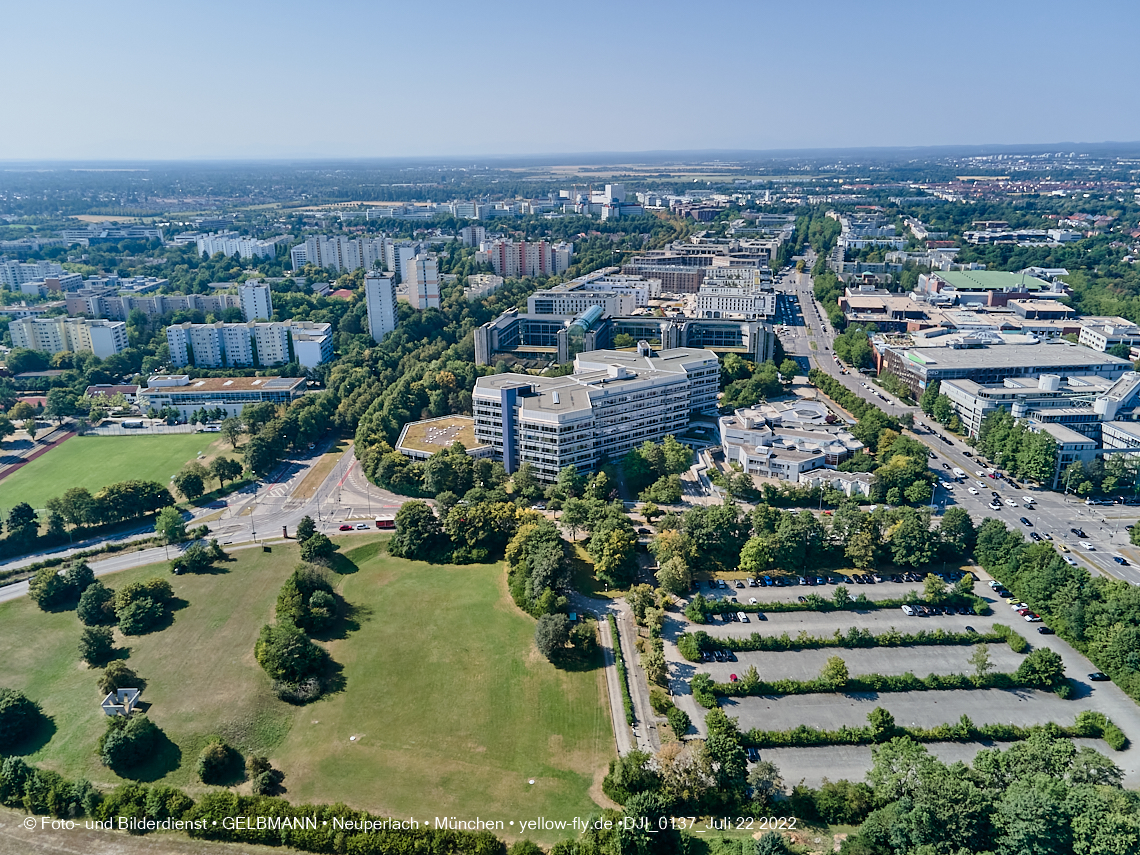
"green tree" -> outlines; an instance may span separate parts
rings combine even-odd
[[[114,650],[113,631],[107,627],[86,627],[82,632],[79,644],[79,652],[81,659],[89,665],[96,666],[107,662]]]
[[[764,574],[770,567],[772,563],[772,548],[768,537],[761,535],[748,539],[741,551],[739,569],[748,573],[755,578]]]
[[[214,478],[218,480],[220,487],[224,487],[226,481],[232,481],[241,476],[243,469],[242,464],[238,461],[232,458],[219,456],[212,461],[209,468],[209,472]]]
[[[535,632],[535,640],[538,651],[549,660],[554,661],[569,641],[570,631],[568,618],[563,614],[544,614],[537,622]]]
[[[926,575],[923,581],[923,596],[926,601],[932,603],[939,603],[946,597],[946,584],[944,580],[938,576],[931,573]]]
[[[35,418],[29,418],[24,421],[22,426],[24,430],[28,435],[30,440],[34,441],[37,434],[37,424]]]
[[[942,516],[938,529],[939,539],[942,545],[953,554],[957,556],[965,556],[972,552],[976,539],[976,531],[970,515],[964,508],[953,507],[947,509]]]
[[[122,688],[139,688],[140,682],[138,677],[132,669],[122,660],[113,660],[108,663],[99,678],[98,687],[101,694],[105,696]]]
[[[322,564],[330,562],[338,547],[323,533],[317,532],[302,542],[300,548],[300,555],[303,561],[316,564]]]
[[[881,707],[877,707],[867,715],[873,738],[876,743],[881,743],[893,737],[897,731],[896,721],[889,711]]]
[[[55,418],[61,424],[63,419],[73,414],[76,406],[75,398],[67,389],[58,388],[49,390],[44,413],[50,418]]]
[[[1042,688],[1049,688],[1060,684],[1064,679],[1064,673],[1063,662],[1059,654],[1047,648],[1038,648],[1031,651],[1022,661],[1016,673],[1018,680],[1026,684]]]
[[[840,689],[845,686],[849,678],[848,670],[845,662],[841,656],[831,656],[827,660],[821,672],[819,680],[822,684],[836,690]]]
[[[692,584],[692,576],[691,571],[685,561],[681,557],[677,556],[662,563],[656,574],[657,583],[663,591],[678,597],[688,592]]]
[[[107,731],[99,738],[98,753],[104,765],[121,774],[126,772],[143,761],[153,756],[163,736],[161,730],[142,713],[136,713],[129,717],[111,717],[107,722]]]
[[[848,589],[843,585],[838,585],[833,594],[833,602],[837,608],[844,609],[850,604],[850,598]]]
[[[98,581],[89,585],[79,599],[77,610],[77,615],[82,623],[91,626],[114,623],[116,619],[114,609],[114,592]]]
[[[988,644],[977,644],[968,660],[968,662],[973,666],[976,678],[980,681],[985,678],[986,674],[992,669],[993,665],[990,656]]]
[[[316,525],[310,516],[306,515],[298,523],[295,530],[295,536],[298,541],[303,542],[316,533]]]
[[[7,754],[10,746],[14,746],[30,735],[40,723],[42,716],[39,706],[18,691],[7,688],[0,688],[0,744]]]
[[[299,684],[318,675],[325,661],[325,653],[308,638],[300,628],[289,622],[263,626],[255,647],[255,657],[261,666],[272,679],[285,683]]]
[[[163,606],[149,597],[144,596],[131,602],[123,608],[116,612],[120,629],[126,635],[135,635],[144,634],[155,628],[166,617],[166,612]]]
[[[236,773],[241,767],[241,758],[238,752],[219,738],[214,736],[200,752],[197,762],[197,774],[202,782],[208,784],[223,784],[234,777]]]
[[[73,589],[61,575],[56,567],[44,567],[37,571],[29,582],[29,595],[43,611],[47,611],[57,608],[65,604],[73,595]]]
[[[572,539],[576,539],[577,531],[585,526],[589,518],[590,512],[590,506],[588,502],[577,498],[570,498],[564,503],[561,516],[561,524],[570,530]]]
[[[156,518],[155,530],[167,544],[179,542],[186,538],[186,528],[180,511],[174,507],[168,507],[161,510]]]
[[[223,420],[220,426],[220,431],[223,437],[231,443],[231,447],[236,450],[240,436],[242,432],[242,425],[240,420],[234,417],[230,417]]]
[[[209,476],[207,470],[200,464],[193,461],[171,479],[175,487],[187,500],[193,501],[202,495],[205,491],[205,478]]]
[[[924,514],[912,509],[903,508],[899,510],[898,520],[888,532],[894,563],[917,567],[929,563],[933,557],[933,544],[930,536],[928,519]]]
[[[761,805],[770,804],[773,799],[784,792],[784,782],[777,766],[769,761],[761,761],[754,764],[748,775],[748,783],[752,788],[754,800]]]
[[[403,504],[395,516],[396,532],[389,543],[389,553],[398,557],[421,560],[429,560],[437,554],[444,541],[444,536],[441,524],[430,506],[421,501],[410,501]]]

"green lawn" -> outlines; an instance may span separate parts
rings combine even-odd
[[[220,734],[245,753],[266,753],[285,774],[289,800],[336,802],[395,816],[515,819],[583,815],[597,809],[590,796],[614,751],[602,670],[559,671],[533,649],[533,621],[510,602],[501,565],[433,566],[391,558],[382,548],[384,537],[341,539],[357,570],[337,578],[337,589],[354,609],[336,638],[324,643],[343,670],[344,690],[302,708],[277,701],[252,652],[259,627],[271,618],[277,589],[297,561],[295,547],[274,546],[272,554],[244,549],[222,574],[171,578],[162,566],[132,570],[104,578],[113,587],[162,573],[188,605],[177,612],[172,627],[152,635],[127,639],[129,663],[147,682],[142,699],[152,706],[148,712],[176,745],[142,776],[201,792],[193,765],[209,734]],[[26,598],[0,605],[0,685],[18,688],[40,703],[56,730],[28,759],[66,774],[109,786],[120,780],[91,753],[103,725],[93,673],[80,664],[74,650],[81,629],[74,613],[44,614]]]
[[[21,500],[38,509],[44,508],[47,500],[60,495],[72,486],[85,487],[93,493],[109,484],[126,480],[151,480],[167,485],[170,478],[189,461],[218,441],[218,436],[209,434],[169,434],[164,435],[113,437],[73,437],[0,481],[0,508],[10,508]]]

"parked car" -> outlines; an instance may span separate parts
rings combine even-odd
[[[904,604],[900,607],[903,613],[909,616],[914,616],[915,612],[913,608],[909,605]]]
[[[738,681],[738,676],[734,673],[730,675],[730,682],[734,683]]]
[[[747,614],[743,612],[739,612],[737,615],[738,621],[742,623],[749,623],[750,620]]]
[[[1091,681],[1100,682],[1109,681],[1110,679],[1107,675],[1102,672],[1097,672],[1089,673],[1088,677]]]
[[[735,588],[740,589],[741,589],[745,588],[745,584],[743,581],[739,580],[735,583]]]
[[[1032,612],[1028,612],[1023,615],[1023,619],[1027,622],[1032,622],[1030,623],[1039,622],[1042,620],[1038,615]]]
[[[758,602],[755,597],[750,597],[748,601],[749,603],[754,605],[759,603]]]
[[[1051,635],[1055,634],[1055,631],[1049,627],[1044,625],[1037,628],[1037,633],[1044,635]]]

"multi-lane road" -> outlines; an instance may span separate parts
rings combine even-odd
[[[918,408],[906,405],[853,370],[843,375],[843,366],[836,362],[831,348],[834,334],[825,312],[815,299],[810,275],[788,272],[777,277],[779,321],[788,325],[788,333],[781,336],[789,356],[823,370],[852,391],[895,417],[908,413],[916,419],[912,435],[927,445],[935,455],[929,459],[930,469],[944,481],[952,478],[951,471],[957,467],[968,475],[965,483],[937,487],[933,505],[940,514],[947,507],[960,506],[970,513],[976,524],[988,517],[1001,518],[1009,527],[1022,528],[1028,538],[1033,531],[1043,538],[1048,533],[1055,544],[1065,544],[1069,551],[1066,555],[1094,572],[1140,584],[1140,551],[1130,544],[1128,527],[1140,520],[1140,506],[1088,506],[1080,499],[1047,491],[1013,487],[1006,481],[975,473],[985,468],[974,459],[971,447],[925,416]],[[993,491],[999,492],[1001,511],[989,508]],[[1026,508],[1025,496],[1033,498],[1033,509]],[[1078,545],[1082,540],[1093,547],[1092,551]],[[1117,564],[1113,556],[1124,558],[1126,565]],[[1019,521],[1024,516],[1032,525],[1026,527]],[[976,496],[967,492],[972,485],[979,492]],[[1006,498],[1016,502],[1016,508],[1006,503]],[[1083,537],[1073,533],[1073,529],[1085,532]]]

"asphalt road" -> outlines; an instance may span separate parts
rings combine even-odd
[[[810,358],[813,364],[856,394],[895,417],[909,413],[916,419],[912,436],[926,444],[936,456],[929,459],[930,470],[943,479],[952,477],[950,470],[956,467],[967,473],[969,481],[948,489],[938,486],[933,501],[937,514],[954,505],[965,508],[977,524],[989,516],[1001,519],[1010,527],[1050,534],[1055,542],[1067,544],[1075,561],[1093,572],[1140,584],[1140,550],[1130,544],[1127,526],[1140,522],[1140,507],[1114,506],[1087,506],[1077,497],[1024,487],[1014,488],[1006,483],[975,476],[981,467],[970,446],[924,415],[917,407],[908,406],[851,369],[844,375],[830,348],[834,335],[822,307],[813,297],[811,275],[792,273],[780,279],[776,287],[784,294],[779,299],[779,307],[786,307],[793,298],[796,304],[781,310],[792,332],[782,337],[790,355]],[[988,507],[993,489],[999,491],[1003,507],[998,511]],[[1023,495],[1034,497],[1035,508],[1031,511],[1024,509]],[[1075,545],[1082,539],[1094,545],[1092,552]],[[1018,518],[1026,515],[1033,527],[1023,527]],[[1112,559],[1114,555],[1124,558],[1129,565],[1120,565]],[[1073,528],[1084,530],[1086,538],[1073,535]],[[980,491],[978,497],[967,493],[971,485]],[[1018,503],[1016,508],[1003,503],[1007,497]],[[977,479],[988,485],[982,489],[973,482]]]

